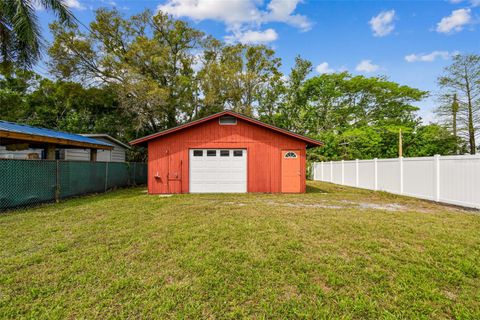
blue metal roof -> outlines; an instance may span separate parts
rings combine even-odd
[[[46,137],[62,139],[78,142],[100,145],[108,146],[113,148],[113,145],[102,141],[76,134],[58,131],[26,125],[5,121],[0,120],[0,131],[3,131],[19,133],[33,135]]]

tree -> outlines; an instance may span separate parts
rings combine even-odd
[[[212,37],[209,37],[205,40],[203,53],[197,58],[201,66],[196,78],[199,83],[199,90],[203,94],[202,105],[198,104],[193,117],[201,118],[224,110],[229,93],[227,83],[228,75],[231,70],[229,70],[227,64],[223,62],[222,56],[223,52],[224,44],[220,41]]]
[[[149,11],[127,18],[122,17],[117,11],[102,9],[96,12],[96,20],[91,23],[89,32],[82,33],[78,28],[57,24],[51,26],[55,40],[49,51],[52,58],[50,69],[61,79],[87,83],[87,89],[107,90],[113,93],[112,103],[121,106],[113,111],[130,120],[129,125],[138,136],[173,127],[181,123],[227,109],[233,110],[289,130],[326,141],[326,147],[307,153],[310,159],[340,159],[383,157],[397,157],[399,130],[405,133],[405,149],[410,153],[409,145],[420,145],[417,135],[430,137],[422,127],[415,103],[427,96],[427,92],[392,82],[384,77],[355,76],[345,72],[307,78],[312,70],[311,62],[298,57],[287,79],[280,72],[281,61],[272,49],[262,45],[226,44],[191,27],[186,22],[177,20],[159,11],[154,15]],[[69,108],[69,116],[59,118],[56,122],[74,130],[90,120],[91,108]],[[97,123],[88,130],[97,130]],[[439,128],[436,133],[444,134]]]
[[[43,78],[31,71],[15,69],[11,74],[0,79],[0,119],[15,122],[23,123],[41,127],[77,133],[106,133],[125,141],[136,138],[138,134],[144,134],[144,132],[136,132],[133,127],[131,115],[120,109],[115,92],[110,87],[94,88],[84,88],[80,83],[57,81]]]
[[[14,68],[14,69],[0,78],[0,119],[15,122],[26,117],[28,113],[26,106],[27,98],[30,91],[35,89],[39,84],[40,78],[38,75],[31,71]]]
[[[309,152],[309,158],[314,159],[344,159],[378,157],[396,157],[398,153],[398,133],[400,129],[404,132],[413,132],[420,123],[420,119],[416,114],[417,108],[413,104],[427,96],[427,92],[394,83],[382,77],[367,78],[362,76],[353,76],[348,73],[323,74],[306,80],[304,75],[308,74],[308,64],[298,62],[299,67],[303,72],[292,72],[292,79],[287,87],[286,110],[280,110],[286,117],[284,126],[291,130],[327,141],[326,146]],[[289,95],[290,88],[296,88]]]
[[[91,33],[81,33],[77,27],[68,27],[56,24],[51,27],[55,40],[49,51],[52,60],[50,67],[53,73],[62,78],[89,81],[96,85],[107,84],[116,90],[120,104],[124,110],[134,116],[135,126],[140,130],[154,132],[176,126],[181,119],[190,118],[196,107],[196,84],[193,67],[195,59],[195,51],[200,49],[204,37],[202,32],[192,28],[185,21],[175,20],[159,11],[155,16],[148,11],[125,20],[116,10],[99,9],[96,13],[96,20],[90,24]]]
[[[37,5],[54,13],[59,19],[61,23],[73,24],[75,19],[64,0],[0,0],[0,62],[4,70],[10,69],[9,65],[13,62],[21,67],[30,67],[38,61],[41,55],[42,43],[42,39],[37,17],[35,12]]]
[[[203,66],[199,73],[199,80],[205,96],[204,101],[207,107],[213,102],[217,109],[230,109],[253,117],[255,109],[261,109],[267,113],[270,109],[274,108],[280,96],[282,75],[279,70],[281,60],[275,56],[275,51],[263,45],[245,45],[241,44],[231,45],[223,45],[218,42],[209,47],[204,53],[204,61]]]
[[[454,94],[444,94],[440,96],[440,103],[439,107],[435,111],[436,115],[438,116],[446,127],[450,129],[454,137],[459,141],[461,141],[458,134],[458,115],[460,108],[460,103],[459,105],[457,94],[453,93]]]
[[[449,66],[445,68],[443,76],[439,77],[438,81],[442,90],[447,91],[447,94],[457,94],[458,106],[458,112],[459,130],[466,132],[469,145],[469,151],[472,155],[476,153],[476,138],[478,134],[480,117],[480,55],[456,55],[453,59],[453,63]]]
[[[447,128],[436,124],[431,124],[429,125],[419,126],[413,134],[407,134],[405,144],[405,155],[409,157],[419,157],[432,156],[437,154],[444,155],[452,155],[457,153],[457,149],[462,150],[466,150],[459,139],[449,132]]]
[[[453,96],[451,107],[452,120],[452,124],[453,134],[456,139],[457,137],[457,120],[459,108],[458,98],[456,92]]]
[[[419,109],[411,104],[418,101],[427,96],[427,92],[392,82],[380,77],[367,78],[362,76],[353,76],[348,73],[344,73],[326,74],[308,79],[302,89],[305,102],[306,113],[304,126],[309,133],[316,134],[325,130],[336,130],[340,132],[352,127],[359,127],[367,125],[384,128],[386,130],[393,127],[414,127],[420,122],[415,112]],[[393,131],[398,133],[398,129]]]
[[[298,56],[295,59],[295,63],[291,70],[284,86],[284,95],[282,103],[279,106],[276,117],[274,119],[273,124],[279,125],[287,129],[300,133],[306,133],[302,129],[302,109],[304,109],[304,101],[302,92],[302,88],[308,76],[312,70],[312,63]]]

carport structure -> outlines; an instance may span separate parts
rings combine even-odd
[[[90,149],[90,161],[97,161],[97,150],[110,150],[114,148],[111,144],[104,142],[80,135],[64,132],[49,129],[41,128],[10,122],[0,120],[0,145],[5,147],[9,150],[25,150],[31,148],[40,148],[45,150],[46,160],[55,160],[55,150],[64,148],[72,149],[76,148],[83,149]]]

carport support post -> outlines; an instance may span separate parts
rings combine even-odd
[[[51,144],[48,144],[46,148],[46,159],[49,160],[55,160],[55,149],[56,151],[55,145]]]
[[[93,162],[97,161],[97,149],[92,149],[94,148],[90,149],[90,161]]]
[[[377,191],[378,189],[378,171],[377,158],[374,158],[374,190]]]

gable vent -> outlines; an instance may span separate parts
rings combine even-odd
[[[222,125],[236,125],[237,123],[237,118],[232,116],[223,116],[219,118],[219,124]]]

